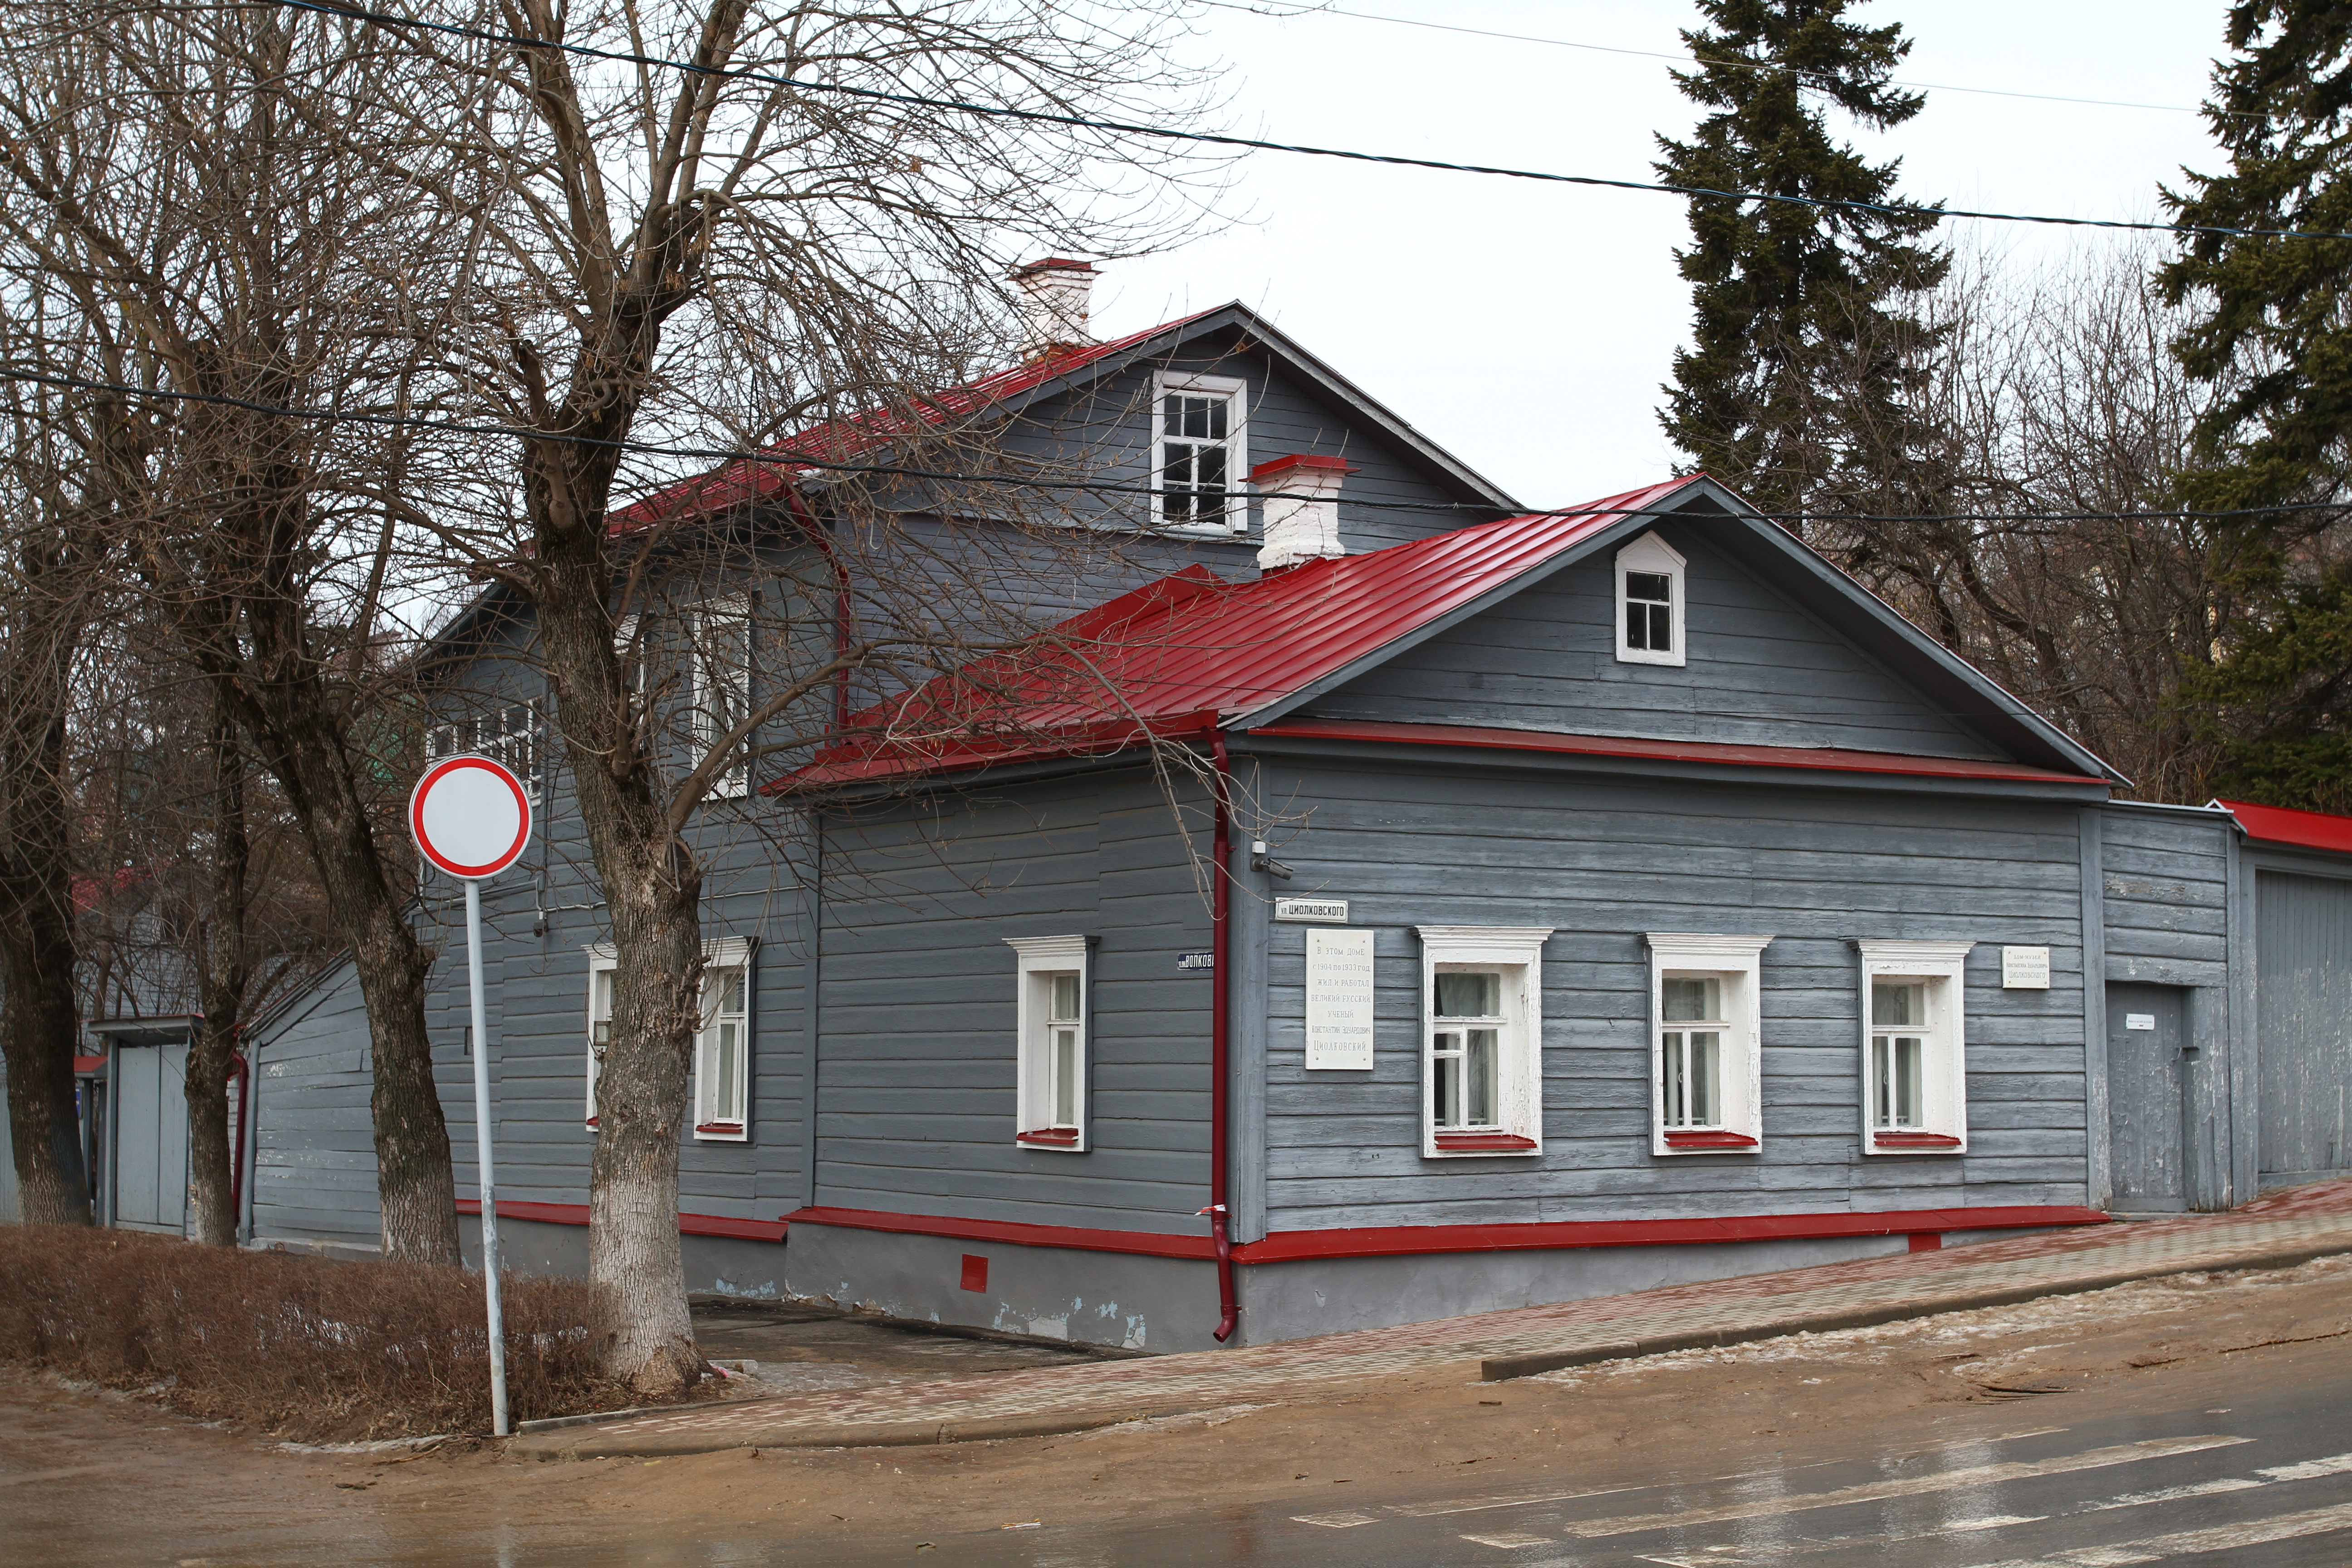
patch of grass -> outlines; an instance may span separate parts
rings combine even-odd
[[[157,1396],[180,1411],[305,1441],[346,1441],[490,1429],[488,1342],[480,1278],[456,1268],[396,1262],[343,1262],[299,1255],[202,1247],[167,1237],[75,1227],[0,1226],[0,1359]],[[510,1414],[515,1422],[641,1403],[602,1373],[598,1359],[608,1331],[599,1291],[583,1279],[508,1275],[502,1279]]]

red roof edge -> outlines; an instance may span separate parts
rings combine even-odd
[[[2263,805],[2216,798],[2210,805],[2229,812],[2250,839],[2341,853],[2352,853],[2352,816]]]

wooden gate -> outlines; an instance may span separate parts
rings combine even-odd
[[[2259,1171],[2263,1188],[2352,1174],[2352,1147],[2347,1147],[2352,1096],[2352,881],[2263,871],[2258,878]]]

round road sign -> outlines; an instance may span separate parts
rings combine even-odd
[[[525,786],[511,771],[490,758],[468,754],[447,758],[433,765],[415,787],[409,805],[409,825],[417,846],[430,862],[453,877],[469,879],[488,879],[514,863],[526,846],[531,831],[531,812]]]

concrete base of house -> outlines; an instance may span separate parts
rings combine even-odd
[[[776,1242],[688,1235],[679,1238],[688,1291],[775,1300],[784,1295],[784,1247]],[[519,1274],[586,1276],[589,1270],[589,1231],[585,1226],[522,1219],[501,1214],[499,1227],[503,1267]],[[480,1267],[480,1223],[478,1215],[459,1215],[461,1251],[467,1268]]]
[[[1159,1352],[1213,1348],[1218,1308],[1215,1270],[1210,1262],[861,1230],[795,1221],[786,1252],[786,1293],[905,1318]],[[1908,1250],[1908,1237],[1894,1236],[1722,1243],[1497,1251],[1283,1261],[1235,1268],[1241,1325],[1231,1344],[1259,1344],[1885,1256]]]

